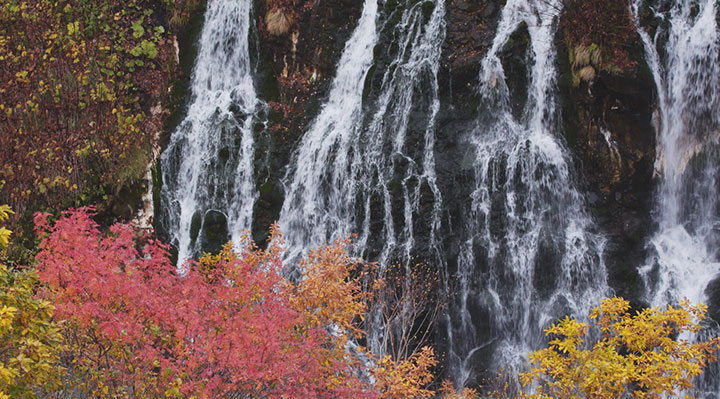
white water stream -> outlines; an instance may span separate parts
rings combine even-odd
[[[720,241],[720,198],[718,168],[718,139],[720,135],[720,35],[716,19],[718,5],[715,0],[679,0],[656,4],[656,16],[664,21],[652,37],[640,28],[649,66],[654,76],[658,94],[658,141],[656,169],[663,179],[659,190],[656,220],[660,228],[651,241],[655,254],[647,266],[642,269],[648,286],[648,299],[654,307],[675,302],[685,297],[695,303],[706,302],[705,287],[719,273],[718,252]],[[637,16],[640,4],[637,0],[633,8]],[[663,39],[662,55],[657,51]]]
[[[635,0],[632,8],[645,51],[648,64],[655,80],[658,96],[656,171],[661,179],[654,216],[659,228],[649,242],[651,253],[650,260],[640,270],[647,288],[646,297],[652,306],[664,307],[685,298],[694,303],[708,303],[707,287],[711,281],[720,277],[720,33],[718,27],[718,4],[716,0],[678,0],[650,2],[650,11],[660,23],[652,36],[641,25],[640,16],[641,1]],[[718,366],[713,365],[693,396],[716,399],[720,393],[720,377]],[[705,334],[718,335],[716,327],[706,330]]]
[[[509,0],[503,9],[501,19],[491,48],[483,60],[480,76],[481,117],[470,141],[475,150],[474,164],[475,186],[467,216],[466,236],[457,266],[455,292],[458,298],[449,315],[450,370],[457,386],[464,386],[480,368],[476,356],[481,353],[492,360],[488,367],[514,375],[529,365],[527,354],[543,345],[543,329],[564,314],[582,318],[609,293],[602,256],[604,240],[591,232],[593,225],[585,211],[583,199],[576,190],[568,152],[562,141],[556,106],[556,75],[554,38],[557,15],[562,7],[562,0],[545,1]],[[528,65],[528,94],[521,117],[514,117],[510,105],[510,93],[499,54],[511,35],[525,23],[529,34]]]
[[[377,0],[366,0],[362,16],[341,57],[328,99],[304,136],[294,157],[287,180],[287,195],[278,221],[288,244],[290,261],[295,259],[308,249],[328,241],[355,233],[357,254],[376,259],[382,264],[395,260],[408,261],[415,246],[416,217],[420,210],[421,190],[435,198],[427,216],[431,221],[429,247],[435,246],[435,232],[439,226],[440,196],[434,171],[434,123],[439,108],[437,76],[441,47],[445,35],[444,2],[437,2],[427,23],[423,20],[422,5],[433,1],[418,2],[406,8],[398,7],[399,22],[391,28],[394,50],[381,80],[376,99],[370,102],[364,97],[367,77],[374,60],[375,49],[382,29]],[[415,106],[425,110],[421,121],[409,121]],[[420,126],[421,132],[413,131],[413,146],[408,145],[409,125]],[[379,253],[369,254],[369,247],[379,248]],[[393,213],[402,213],[402,220],[393,219]],[[385,15],[390,20],[398,15]],[[383,222],[379,228],[372,223]]]
[[[252,77],[248,38],[251,25],[252,1],[232,0],[209,0],[204,25],[199,41],[199,50],[192,76],[190,105],[185,119],[171,136],[171,140],[161,159],[163,182],[161,197],[166,216],[165,229],[171,236],[172,243],[177,246],[179,263],[200,253],[206,234],[226,233],[237,244],[242,233],[251,227],[253,208],[257,194],[255,189],[253,159],[254,152],[253,125],[257,120],[256,113],[262,106],[256,95]],[[212,232],[206,229],[207,215],[213,216]],[[228,237],[218,237],[224,241]]]

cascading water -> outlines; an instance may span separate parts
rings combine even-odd
[[[706,301],[704,289],[720,270],[718,251],[720,240],[720,182],[718,172],[718,140],[720,136],[720,36],[716,19],[717,2],[713,0],[695,1],[682,1],[678,0],[655,5],[668,10],[657,15],[665,20],[652,38],[645,31],[640,30],[645,46],[648,61],[657,85],[659,114],[658,127],[658,156],[655,167],[663,179],[659,190],[657,217],[660,227],[650,243],[656,252],[651,263],[644,270],[649,290],[649,300],[654,306],[672,303],[686,297],[693,302]],[[666,40],[661,57],[658,42]],[[640,5],[637,1],[634,6],[636,15]]]
[[[342,55],[327,103],[302,140],[289,175],[289,184],[279,223],[287,241],[290,259],[296,258],[309,248],[352,233],[356,233],[355,252],[367,259],[377,260],[382,267],[395,260],[408,264],[414,251],[420,246],[428,255],[440,260],[436,235],[440,225],[441,196],[435,180],[434,139],[435,122],[439,107],[437,74],[445,30],[445,6],[443,1],[408,1],[393,10],[385,10],[385,23],[378,25],[379,15],[377,0],[367,0],[359,23]],[[386,32],[392,45],[379,53],[390,60],[383,66],[376,64],[375,76],[383,77],[369,96],[365,89],[368,72],[374,61],[373,53],[382,32]],[[375,353],[382,355],[387,336],[393,328],[384,324],[376,308],[370,327],[368,345]],[[430,4],[435,7],[427,20],[423,14]]]
[[[297,259],[307,248],[350,234],[355,211],[353,205],[355,183],[348,171],[350,167],[350,145],[359,132],[362,115],[362,96],[365,79],[373,61],[373,51],[378,38],[376,24],[378,9],[377,0],[366,0],[359,23],[345,47],[327,101],[303,138],[293,160],[294,164],[279,220],[280,228],[284,233],[290,259]]]
[[[250,229],[254,202],[257,196],[254,181],[253,158],[254,152],[253,125],[259,122],[257,115],[262,106],[256,95],[252,77],[248,38],[251,25],[252,1],[222,0],[209,0],[199,44],[199,50],[192,77],[190,106],[185,119],[172,135],[171,140],[161,159],[163,184],[161,197],[164,213],[164,229],[170,234],[171,242],[178,247],[179,262],[198,254],[209,243],[221,243],[230,238],[237,243],[245,230]]]
[[[328,99],[301,142],[288,175],[287,194],[280,216],[279,224],[288,245],[290,259],[295,259],[307,249],[325,242],[353,233],[357,233],[356,248],[358,254],[383,264],[396,259],[409,261],[416,242],[416,231],[422,228],[427,232],[423,248],[436,249],[435,233],[439,226],[440,196],[436,183],[434,159],[434,124],[439,107],[437,75],[442,44],[445,32],[444,1],[409,1],[386,14],[387,26],[380,25],[377,0],[366,0],[360,20],[341,57]],[[385,49],[390,60],[382,77],[376,98],[368,104],[364,96],[366,78],[374,60],[374,50],[383,31],[388,31],[393,45]],[[435,5],[429,19],[425,21],[423,10],[428,4]],[[421,212],[431,220],[423,219],[421,228],[415,218]],[[428,209],[420,209],[425,204],[430,204]]]
[[[716,0],[672,0],[651,2],[651,11],[661,22],[653,36],[642,28],[639,16],[643,2],[636,0],[633,5],[635,21],[643,41],[647,60],[655,80],[658,96],[657,136],[658,142],[656,169],[662,178],[658,193],[655,217],[658,223],[658,230],[650,241],[651,259],[641,270],[647,286],[647,298],[651,305],[663,307],[687,297],[692,303],[707,302],[706,287],[720,272],[720,34],[718,28],[718,5]],[[716,398],[720,392],[720,378],[711,376],[706,383],[700,385],[703,397]]]
[[[553,41],[557,16],[562,6],[562,0],[535,1],[509,0],[503,9],[498,29],[491,48],[482,63],[480,78],[481,107],[479,120],[469,144],[475,149],[474,162],[475,186],[466,216],[466,237],[461,249],[453,282],[447,284],[448,291],[454,293],[447,322],[450,372],[459,387],[474,379],[473,373],[487,367],[513,375],[528,365],[527,353],[543,345],[543,329],[564,313],[580,317],[609,293],[602,256],[604,240],[592,232],[593,224],[584,210],[583,198],[576,192],[568,152],[561,142],[556,99],[554,54]],[[528,66],[528,95],[520,118],[514,117],[510,104],[510,94],[499,53],[510,37],[523,24],[527,25],[529,37]]]

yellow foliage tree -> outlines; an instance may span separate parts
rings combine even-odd
[[[35,297],[34,292],[37,282],[37,274],[32,270],[10,270],[0,262],[0,399],[31,398],[35,397],[33,388],[50,388],[58,382],[59,370],[57,362],[61,347],[61,336],[57,325],[52,321],[53,307],[49,302]],[[0,252],[7,248],[10,231],[2,227],[0,231]],[[12,210],[6,205],[0,205],[0,221],[5,221]]]
[[[599,328],[600,338],[590,348],[585,341],[589,331],[589,325],[566,317],[546,330],[546,334],[554,337],[549,343],[549,347],[532,353],[529,360],[536,365],[530,371],[519,375],[523,384],[537,383],[536,394],[523,394],[523,398],[542,399],[552,398],[565,399],[575,398],[614,399],[630,396],[636,398],[652,398],[677,397],[682,390],[692,389],[692,378],[699,376],[709,361],[714,361],[720,338],[704,341],[692,341],[688,339],[689,334],[698,332],[707,309],[704,304],[692,305],[686,300],[682,301],[679,307],[668,306],[665,312],[653,307],[631,314],[629,302],[621,298],[615,297],[603,301],[600,307],[594,309],[590,315]]]
[[[432,348],[424,347],[422,349],[411,356],[410,358],[402,360],[393,360],[389,355],[380,360],[372,373],[375,380],[375,386],[380,392],[380,399],[411,399],[430,398],[434,396],[434,392],[426,388],[433,380],[434,378],[431,368],[437,364]]]

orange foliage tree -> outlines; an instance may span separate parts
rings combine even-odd
[[[149,239],[138,251],[134,233],[127,225],[114,225],[107,236],[102,236],[86,211],[70,211],[51,227],[44,215],[37,215],[38,234],[43,237],[37,257],[41,280],[51,289],[45,294],[56,303],[56,316],[64,320],[64,333],[71,350],[63,356],[68,368],[77,375],[82,389],[97,397],[185,397],[214,398],[229,394],[245,397],[302,397],[306,398],[371,397],[372,391],[364,387],[353,373],[351,360],[333,350],[335,337],[319,326],[309,314],[297,311],[291,305],[294,300],[280,273],[282,266],[277,246],[271,246],[266,252],[253,247],[236,254],[229,245],[218,255],[202,259],[199,266],[191,263],[183,275],[179,275],[167,256],[167,247]]]

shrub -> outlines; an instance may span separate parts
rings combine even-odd
[[[692,306],[686,301],[682,301],[679,307],[668,306],[665,312],[655,308],[644,309],[631,315],[629,302],[617,297],[603,301],[600,307],[593,310],[590,316],[599,328],[600,337],[587,349],[585,339],[589,330],[589,325],[566,317],[546,330],[546,334],[554,337],[549,343],[549,347],[532,353],[529,359],[537,365],[526,373],[521,374],[521,379],[525,385],[534,382],[538,382],[537,393],[522,396],[526,398],[584,398],[613,399],[630,396],[637,398],[655,398],[674,397],[678,390],[692,389],[692,379],[700,375],[708,362],[714,360],[720,339],[693,342],[688,340],[688,333],[698,332],[701,328],[700,321],[704,318],[707,307],[701,304]]]
[[[52,321],[53,307],[49,302],[35,297],[34,293],[37,282],[37,274],[30,270],[12,270],[0,262],[0,399],[34,398],[33,389],[40,387],[51,390],[57,383],[60,372],[57,362],[61,347],[61,337],[59,327]],[[0,221],[6,220],[10,209],[5,205],[0,205]],[[10,235],[8,230],[0,227],[0,239]],[[7,247],[7,241],[0,240],[0,251]]]
[[[351,370],[352,362],[335,351],[335,338],[304,313],[290,307],[290,289],[281,276],[280,251],[273,245],[266,251],[255,248],[237,254],[227,245],[220,254],[201,259],[199,265],[189,264],[184,275],[179,275],[169,260],[166,246],[151,240],[146,241],[140,250],[136,249],[136,237],[128,225],[114,225],[107,236],[102,236],[86,211],[67,212],[52,228],[42,214],[36,218],[42,240],[38,257],[41,280],[52,289],[46,293],[57,303],[57,316],[65,321],[64,332],[70,346],[67,365],[78,376],[82,389],[100,397],[183,397],[216,398],[230,393],[255,397],[295,397],[316,398],[369,396]]]
[[[236,250],[229,243],[217,255],[205,255],[199,261],[186,263],[180,274],[169,260],[166,246],[145,236],[137,237],[129,225],[113,225],[107,235],[101,234],[87,210],[66,211],[55,224],[48,223],[48,214],[36,215],[37,233],[42,239],[37,257],[41,280],[48,287],[44,294],[56,303],[56,316],[63,321],[63,333],[68,345],[63,358],[65,365],[74,377],[64,389],[85,391],[95,397],[183,397],[214,398],[229,394],[245,397],[280,398],[395,398],[428,397],[435,358],[429,347],[405,359],[378,358],[358,347],[354,350],[359,356],[351,355],[346,346],[355,338],[364,338],[358,326],[366,312],[365,295],[361,287],[362,263],[348,255],[346,239],[310,251],[301,263],[302,277],[298,284],[290,283],[282,277],[282,239],[274,229],[267,250],[259,249],[249,240]]]

